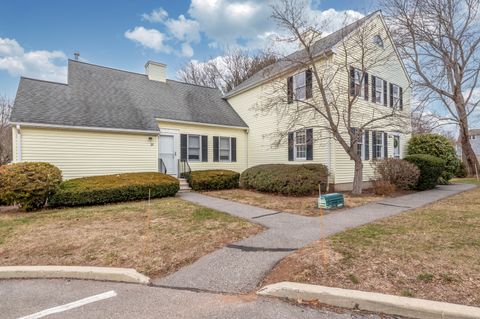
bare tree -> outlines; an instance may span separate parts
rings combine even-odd
[[[276,56],[272,53],[268,51],[253,53],[246,50],[236,49],[231,50],[227,49],[221,56],[202,62],[189,61],[184,67],[178,71],[178,75],[179,79],[185,82],[200,85],[214,87],[218,88],[225,93],[231,90],[238,85],[257,72],[276,61]]]
[[[0,97],[0,165],[4,165],[12,160],[12,141],[11,128],[9,124],[9,118],[11,113],[12,105],[11,101],[4,97]]]
[[[264,115],[275,114],[278,122],[277,131],[272,134],[274,146],[278,146],[286,140],[289,133],[302,128],[318,128],[336,140],[354,163],[353,194],[361,194],[363,186],[363,159],[356,146],[362,139],[366,131],[385,130],[401,130],[409,126],[407,122],[409,117],[403,115],[401,100],[395,100],[392,106],[382,103],[386,99],[382,93],[378,98],[382,105],[362,105],[362,100],[376,100],[376,93],[366,80],[368,73],[376,69],[393,67],[398,69],[398,64],[391,64],[392,56],[396,54],[388,38],[384,36],[383,47],[372,42],[379,29],[365,20],[359,21],[340,30],[336,35],[342,38],[333,56],[322,50],[318,40],[324,35],[325,23],[312,23],[304,14],[308,1],[294,0],[282,0],[279,4],[273,5],[272,17],[286,34],[278,41],[299,42],[301,50],[283,58],[281,62],[288,70],[288,74],[294,74],[307,69],[312,83],[311,90],[307,89],[305,95],[292,92],[293,88],[280,74],[275,74],[274,67],[264,76],[276,77],[262,102],[257,105],[257,111]],[[377,20],[377,27],[383,22]]]
[[[385,0],[383,6],[386,13],[402,55],[405,59],[415,85],[424,96],[429,96],[432,105],[441,105],[448,114],[448,118],[459,125],[459,138],[464,158],[470,174],[474,174],[478,161],[471,146],[468,134],[469,130],[469,118],[480,102],[478,83],[480,70],[480,34],[479,11],[480,0]]]

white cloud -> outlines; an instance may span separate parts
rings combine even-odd
[[[156,52],[163,52],[168,53],[172,50],[168,45],[164,43],[166,39],[165,35],[159,31],[155,29],[147,29],[142,26],[138,26],[131,30],[127,30],[124,34],[126,38],[138,43],[144,47],[152,49]]]
[[[170,33],[177,39],[181,41],[194,42],[200,42],[199,25],[197,21],[185,18],[185,15],[181,15],[176,19],[168,19],[165,24]]]
[[[144,20],[152,23],[156,23],[163,22],[167,19],[168,15],[167,11],[162,8],[158,8],[149,13],[146,13],[142,14],[142,20]]]
[[[66,82],[67,76],[67,69],[66,65],[67,57],[62,51],[48,51],[44,50],[30,51],[25,51],[23,47],[14,39],[4,38],[0,38],[0,70],[6,71],[13,76],[24,76],[46,80],[62,82]]]
[[[187,57],[192,57],[194,53],[193,49],[190,45],[190,44],[185,42],[185,43],[182,44],[181,51],[180,55]]]

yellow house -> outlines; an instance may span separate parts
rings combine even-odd
[[[305,119],[303,128],[288,132],[288,143],[274,145],[271,135],[283,124],[276,114],[261,114],[255,109],[264,99],[271,89],[271,83],[285,83],[298,94],[308,99],[317,94],[317,89],[308,78],[308,69],[293,68],[282,60],[269,67],[275,71],[268,76],[262,70],[224,96],[217,89],[199,86],[166,79],[166,65],[151,61],[145,65],[146,75],[69,60],[67,85],[22,77],[20,82],[11,117],[13,136],[13,161],[48,161],[61,169],[65,179],[87,176],[128,172],[159,171],[178,176],[186,170],[229,169],[240,172],[255,165],[273,163],[321,163],[327,165],[331,174],[331,183],[336,184],[338,189],[349,189],[353,179],[353,163],[331,134],[315,125],[320,121],[313,117]],[[402,103],[402,113],[409,114],[409,80],[401,60],[395,55],[387,64],[371,73],[364,85],[381,89],[379,102],[366,99],[357,101],[359,110],[366,113],[375,108],[388,108],[390,99]],[[386,156],[402,157],[404,145],[408,138],[408,126],[403,132],[378,128],[366,133],[358,147],[365,161],[364,178],[367,182],[373,172],[369,163]],[[319,64],[344,58],[336,46],[358,27],[358,22],[319,40]],[[381,41],[392,43],[381,14],[375,13],[361,20],[362,24],[374,23]],[[349,73],[345,71],[343,82],[348,92],[350,82]],[[374,77],[381,86],[372,83]],[[394,45],[389,45],[390,50],[395,50]],[[372,89],[372,96],[378,95]]]

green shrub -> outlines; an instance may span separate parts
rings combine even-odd
[[[418,181],[420,174],[420,170],[416,165],[409,162],[401,159],[391,158],[387,158],[376,163],[375,170],[375,174],[376,180],[380,180],[388,182],[393,185],[394,185],[396,189],[407,190],[415,187]]]
[[[445,167],[439,180],[439,184],[447,184],[450,179],[454,177],[461,162],[458,158],[454,147],[448,138],[438,134],[422,134],[413,136],[409,141],[407,147],[407,155],[420,154],[427,154],[441,158],[445,163]]]
[[[445,161],[440,158],[431,155],[423,154],[412,154],[414,155],[409,155],[404,158],[407,161],[416,165],[420,170],[420,175],[415,189],[422,190],[433,189],[438,183],[439,178],[442,174],[445,168]]]
[[[154,198],[170,196],[174,196],[179,189],[179,183],[177,179],[165,174],[153,172],[147,173],[129,173],[113,175],[97,176],[73,179],[63,182],[57,192],[50,200],[50,206],[54,207],[65,206],[78,206],[93,205],[136,200]]]
[[[298,196],[309,195],[318,192],[319,183],[322,187],[322,192],[325,192],[328,180],[328,170],[326,166],[321,164],[268,164],[266,165],[260,165],[252,167],[246,170],[241,174],[240,183],[241,187],[248,189],[253,189],[264,192],[278,193],[280,194]]]
[[[0,192],[3,202],[10,205],[17,204],[21,208],[30,211],[43,207],[49,199],[57,190],[62,180],[62,175],[60,170],[55,166],[48,163],[38,162],[22,162],[1,166],[0,169]]]
[[[192,189],[197,191],[200,190],[214,190],[227,189],[238,188],[239,184],[239,180],[240,174],[237,172],[229,170],[204,170],[200,171],[193,171],[189,174],[188,179],[189,184]]]
[[[468,175],[468,170],[465,164],[466,163],[461,162],[460,163],[455,174],[455,177],[460,178],[466,178]]]

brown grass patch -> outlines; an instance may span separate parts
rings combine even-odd
[[[124,267],[134,268],[147,275],[157,277],[170,273],[208,253],[222,247],[227,243],[244,238],[261,231],[261,227],[235,217],[216,211],[195,205],[176,198],[153,199],[149,210],[146,201],[125,203],[91,207],[45,210],[34,213],[0,213],[0,265],[78,265]]]
[[[285,280],[406,296],[463,304],[474,306],[480,306],[480,200],[480,189],[476,189],[438,202],[423,208],[337,234],[328,239],[328,264],[325,270],[322,265],[322,254],[320,242],[298,251],[284,259],[266,279],[264,283],[271,283]]]
[[[234,201],[242,203],[265,208],[280,211],[298,214],[308,216],[316,216],[321,215],[317,206],[318,195],[312,196],[303,196],[299,197],[291,196],[285,196],[268,193],[264,193],[251,190],[239,189],[234,189],[232,190],[225,190],[204,192],[206,195]],[[363,194],[358,196],[354,196],[349,193],[344,193],[345,204],[345,208],[350,208],[360,206],[375,201],[379,200],[384,197],[379,196],[367,191]]]

